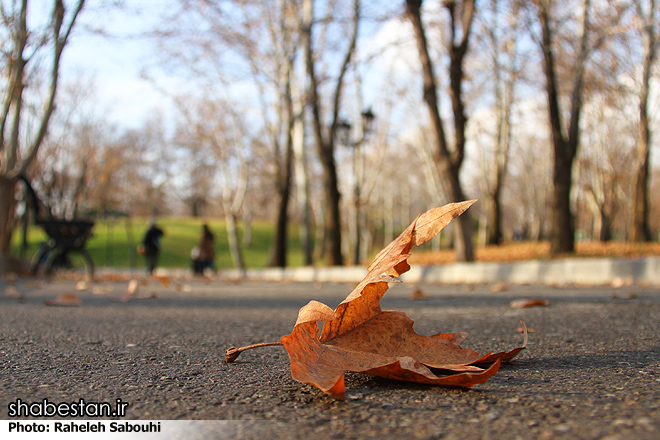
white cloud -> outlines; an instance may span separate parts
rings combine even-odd
[[[393,18],[388,21],[373,35],[361,41],[358,50],[358,58],[362,60],[372,60],[369,67],[382,75],[403,76],[410,76],[419,64],[419,58],[410,23],[400,18]]]

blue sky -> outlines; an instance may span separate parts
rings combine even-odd
[[[172,108],[172,102],[159,88],[169,92],[179,91],[181,87],[181,78],[169,76],[156,67],[158,56],[154,43],[143,34],[153,29],[164,14],[177,1],[173,0],[125,0],[123,8],[104,8],[101,3],[113,0],[88,0],[88,4],[79,19],[75,35],[65,50],[63,61],[63,81],[71,81],[81,76],[94,79],[100,110],[106,113],[109,120],[123,127],[138,128],[149,114],[157,109],[168,111]],[[401,50],[382,55],[378,64],[369,67],[369,84],[378,84],[377,89],[367,87],[365,91],[365,106],[369,106],[382,93],[381,86],[386,77],[405,71],[409,60],[401,56]],[[391,43],[406,24],[392,22],[389,26],[367,39],[364,45],[378,52],[381,45]],[[91,33],[90,29],[103,29],[107,35],[102,36]],[[234,84],[231,91],[240,90],[241,86]],[[151,79],[147,79],[141,74],[146,70]]]
[[[63,81],[72,81],[81,75],[86,78],[93,78],[96,86],[97,104],[102,111],[106,111],[109,120],[125,127],[136,128],[140,126],[148,113],[169,106],[171,101],[150,81],[144,78],[141,73],[155,57],[155,47],[142,33],[151,29],[160,10],[167,2],[160,0],[130,0],[126,9],[98,9],[95,4],[83,11],[75,34],[65,50],[63,60]],[[88,28],[102,28],[108,36],[94,34]]]

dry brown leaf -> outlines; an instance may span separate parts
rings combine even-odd
[[[80,299],[77,294],[71,293],[62,293],[54,300],[45,300],[45,304],[49,306],[71,306],[78,307],[82,305]]]
[[[468,335],[464,333],[442,333],[431,336],[418,335],[413,329],[413,321],[400,311],[381,311],[380,300],[393,282],[398,282],[397,277],[411,268],[407,262],[411,249],[427,241],[473,204],[475,200],[447,205],[421,214],[396,240],[379,253],[368,269],[368,274],[334,311],[323,303],[312,301],[300,309],[292,334],[280,338],[290,357],[292,375],[295,380],[312,385],[339,399],[344,399],[344,372],[350,371],[400,380],[428,384],[469,387],[485,382],[497,372],[502,362],[510,361],[527,346],[527,330],[523,322],[524,342],[521,346],[508,352],[490,353],[480,357],[477,352],[463,348],[459,345]],[[243,350],[279,343],[266,343],[240,348],[229,348],[225,354],[226,362],[233,362]],[[318,322],[325,322],[321,330]]]
[[[548,300],[543,300],[537,299],[533,300],[527,299],[521,299],[519,300],[512,300],[509,307],[513,308],[541,307],[550,305]]]
[[[490,290],[492,293],[506,291],[508,290],[508,286],[504,283],[498,283],[491,285]]]
[[[127,302],[133,299],[137,298],[140,289],[141,281],[133,279],[129,281],[126,292],[122,295],[109,298],[112,302]]]
[[[96,275],[95,277],[97,281],[102,282],[102,281],[113,282],[124,282],[129,280],[130,279],[130,275],[126,274],[110,273],[106,273],[104,274]]]
[[[126,294],[124,294],[120,296],[113,296],[109,297],[109,300],[113,302],[119,302],[124,303],[129,301],[132,299],[134,299],[135,298],[131,296],[125,293]]]
[[[171,283],[171,278],[166,276],[160,275],[152,275],[152,279],[159,282],[164,287],[166,287],[170,285]]]
[[[612,287],[616,288],[620,288],[626,286],[630,286],[634,284],[633,279],[629,277],[627,278],[617,277],[612,280],[611,285]]]
[[[410,295],[409,298],[411,300],[415,300],[426,299],[427,297],[423,291],[424,290],[419,289],[415,289]]]
[[[97,285],[92,288],[92,293],[96,295],[103,295],[109,293],[113,291],[113,288],[110,286]]]
[[[617,299],[634,299],[638,298],[638,294],[634,293],[630,293],[630,294],[621,295],[617,295],[617,294],[612,295],[612,298]]]
[[[4,290],[7,297],[15,299],[20,300],[24,299],[24,295],[16,288],[12,286],[6,286]]]
[[[126,295],[128,296],[132,296],[137,295],[138,292],[140,287],[140,281],[136,280],[137,279],[132,279],[129,283],[127,289]]]
[[[475,200],[447,205],[431,210],[421,215],[395,240],[376,256],[366,277],[334,311],[322,303],[312,301],[301,309],[292,334],[280,338],[290,357],[292,375],[295,380],[312,385],[339,399],[344,399],[344,372],[350,371],[417,383],[468,387],[485,382],[497,372],[501,363],[510,360],[525,348],[527,335],[522,346],[509,352],[493,353],[480,357],[478,353],[461,347],[460,343],[468,336],[464,333],[443,333],[431,336],[418,335],[413,329],[413,321],[400,311],[381,311],[380,300],[389,287],[389,283],[397,282],[397,277],[410,269],[407,260],[411,249],[427,241],[475,202]],[[321,320],[325,322],[321,331],[318,324]]]

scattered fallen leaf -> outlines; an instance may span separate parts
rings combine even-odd
[[[628,278],[617,277],[612,280],[611,285],[612,287],[616,288],[620,288],[625,286],[629,286],[633,284],[633,280],[629,278]]]
[[[106,294],[112,291],[113,289],[112,287],[108,286],[104,286],[98,285],[100,286],[94,286],[92,289],[92,293],[96,295],[101,295]]]
[[[111,297],[110,300],[116,302],[127,302],[132,299],[137,298],[138,290],[139,292],[141,281],[135,279],[130,280],[126,291],[123,295],[116,297]]]
[[[376,256],[375,261],[369,266],[367,276],[334,311],[323,303],[312,301],[300,309],[292,334],[280,338],[290,357],[292,375],[295,380],[312,385],[338,399],[345,398],[344,373],[350,371],[393,379],[428,384],[469,387],[485,382],[497,372],[501,364],[514,358],[526,346],[527,332],[522,346],[508,352],[492,353],[482,356],[474,351],[462,348],[459,344],[467,337],[467,333],[442,333],[430,336],[419,335],[413,329],[413,321],[402,312],[380,310],[380,300],[392,283],[398,282],[397,277],[410,269],[407,261],[411,249],[431,239],[453,219],[462,213],[476,201],[467,201],[433,209],[421,215],[394,241]],[[230,348],[226,353],[227,362],[234,361],[242,349]],[[321,330],[319,323],[325,321]]]
[[[120,296],[115,296],[109,297],[109,300],[113,302],[120,302],[122,303],[130,301],[133,298],[129,295],[127,295],[126,293]]]
[[[541,300],[537,299],[533,300],[525,299],[521,299],[519,300],[515,300],[511,301],[510,306],[512,308],[522,308],[542,306],[549,306],[549,300]]]
[[[138,291],[139,291],[140,283],[138,280],[134,279],[130,281],[128,285],[126,294],[129,296],[133,296],[137,295]]]
[[[508,286],[504,283],[497,283],[490,286],[490,291],[493,292],[499,292],[506,291],[508,290]]]
[[[24,295],[16,288],[12,286],[8,286],[4,288],[5,294],[5,296],[15,299],[20,300],[24,299]]]
[[[113,273],[103,273],[105,274],[98,275],[95,277],[97,281],[118,282],[122,282],[129,281],[131,277],[127,274]]]
[[[629,293],[631,294],[621,295],[616,294],[612,295],[612,298],[617,299],[634,299],[638,298],[638,295],[635,293]]]
[[[184,284],[177,284],[176,283],[175,288],[176,291],[188,293],[192,291],[192,287],[190,285]]]
[[[87,281],[83,280],[76,282],[75,290],[81,291],[88,290],[89,288],[89,284]]]
[[[415,300],[426,299],[427,297],[421,289],[416,289],[410,294],[409,299],[411,300]]]
[[[45,304],[49,306],[72,306],[77,307],[82,305],[80,299],[77,294],[71,293],[62,293],[54,300],[45,300]]]
[[[159,275],[152,275],[152,279],[161,283],[162,286],[166,287],[170,285],[171,283],[171,278],[165,276]]]

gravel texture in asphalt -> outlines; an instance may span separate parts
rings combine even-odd
[[[28,402],[116,402],[117,398],[129,404],[124,420],[205,420],[182,438],[233,438],[275,438],[358,439],[373,438],[470,439],[474,438],[543,439],[660,439],[660,288],[638,286],[608,287],[393,285],[381,302],[383,308],[403,311],[414,320],[417,333],[468,332],[470,337],[461,345],[482,353],[512,349],[521,344],[520,319],[530,328],[528,349],[485,384],[466,389],[426,386],[346,373],[346,401],[338,401],[311,386],[291,379],[289,359],[284,347],[269,347],[247,351],[231,364],[224,363],[224,352],[228,347],[275,341],[291,332],[299,308],[314,298],[334,308],[354,287],[347,284],[231,283],[198,279],[149,280],[140,285],[136,297],[122,303],[110,300],[126,292],[128,281],[100,281],[77,291],[75,281],[0,280],[0,337],[0,419],[9,419],[8,406],[19,399]],[[80,296],[81,307],[45,306],[44,301],[67,292]],[[550,302],[547,306],[517,309],[509,305],[516,299],[542,299]],[[409,299],[414,290],[422,291],[423,299]]]

